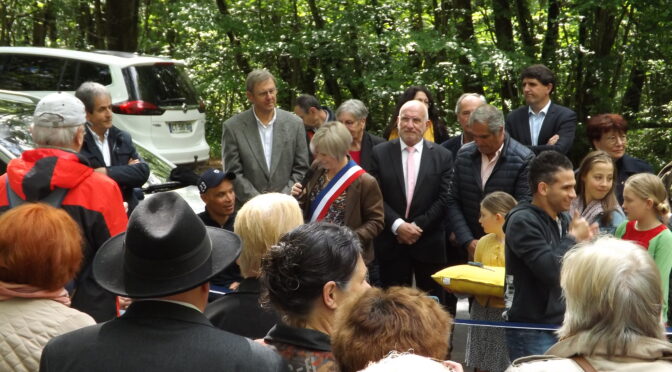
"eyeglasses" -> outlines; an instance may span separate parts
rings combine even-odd
[[[625,134],[621,134],[619,135],[612,135],[605,138],[606,142],[609,144],[613,145],[619,143],[625,143],[627,142],[627,138]]]
[[[260,97],[264,97],[268,95],[270,95],[272,96],[276,94],[277,90],[276,88],[273,88],[268,90],[260,92],[257,92],[254,94]]]

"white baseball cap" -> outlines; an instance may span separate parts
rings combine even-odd
[[[77,98],[72,95],[65,93],[51,93],[40,100],[36,107],[33,118],[35,126],[52,128],[73,127],[85,124],[86,120],[85,108],[83,103]]]

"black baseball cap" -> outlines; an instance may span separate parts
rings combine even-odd
[[[204,193],[209,189],[218,186],[224,179],[233,180],[237,177],[234,172],[226,172],[219,169],[211,168],[202,173],[199,179],[198,186],[199,191],[202,195]]]

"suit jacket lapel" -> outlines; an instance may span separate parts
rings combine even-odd
[[[525,108],[521,113],[521,117],[522,115],[520,122],[524,124],[521,128],[522,132],[523,143],[527,143],[531,144],[532,143],[531,138],[530,126],[529,121],[530,120],[529,115],[529,106],[525,106]]]
[[[423,146],[423,151],[421,157],[420,166],[417,177],[415,189],[413,194],[415,199],[416,192],[419,190],[420,186],[426,177],[426,175],[431,169],[432,164],[429,163],[433,161],[433,155],[429,152],[433,151],[433,144],[425,140]]]
[[[272,147],[271,168],[269,171],[269,178],[273,173],[277,168],[281,157],[282,150],[283,152],[286,147],[286,142],[288,138],[286,126],[282,124],[278,114],[280,113],[276,109],[276,119],[273,125],[273,131],[272,135],[273,139]]]
[[[268,167],[266,163],[258,127],[252,109],[250,109],[250,114],[243,124],[243,129],[244,135],[249,145],[250,151],[258,162],[260,167],[265,173],[268,178],[269,174]]]
[[[541,127],[540,132],[538,138],[539,145],[545,144],[552,135],[553,137],[553,127],[554,117],[556,113],[555,108],[553,103],[551,103],[548,110]]]
[[[84,144],[89,152],[89,153],[93,154],[96,159],[101,166],[105,166],[105,163],[103,155],[96,143],[96,141],[92,134],[88,127],[85,130],[85,139]]]
[[[392,144],[389,148],[389,158],[391,162],[391,165],[394,170],[397,180],[399,183],[399,188],[402,192],[402,196],[404,201],[404,205],[406,205],[406,184],[403,172],[402,158],[401,153],[401,147],[399,139],[396,139],[391,142]],[[380,165],[384,167],[384,164]]]

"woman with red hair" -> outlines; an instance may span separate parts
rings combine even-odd
[[[0,333],[6,342],[0,342],[0,371],[37,371],[43,347],[51,338],[85,326],[95,324],[94,320],[88,315],[69,307],[70,299],[64,285],[74,278],[79,269],[82,259],[82,238],[78,225],[65,211],[40,203],[29,203],[10,210],[0,217]]]

